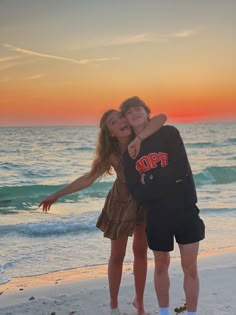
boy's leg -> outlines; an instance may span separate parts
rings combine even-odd
[[[184,273],[184,289],[186,297],[187,309],[187,311],[192,312],[196,312],[199,294],[199,282],[197,266],[197,259],[199,247],[199,242],[195,242],[195,243],[183,245],[179,244],[181,259],[182,268]]]
[[[149,248],[153,251],[155,261],[154,282],[157,298],[160,309],[160,315],[169,315],[169,293],[170,283],[168,271],[170,262],[170,257],[169,252],[173,250],[173,236],[172,225],[168,218],[168,216],[164,215],[167,211],[163,207],[161,212],[155,208],[147,210],[147,229],[146,229]]]
[[[178,228],[178,232],[175,236],[180,248],[181,260],[182,267],[184,274],[184,289],[186,297],[187,309],[188,312],[196,312],[198,302],[199,290],[199,282],[197,266],[197,259],[199,248],[199,243],[205,236],[205,226],[203,220],[199,216],[199,210],[197,206],[193,204],[193,206],[185,208],[182,213],[180,224]]]
[[[170,283],[168,271],[169,266],[170,262],[170,257],[169,252],[153,251],[155,260],[154,282],[157,297],[159,306],[161,308],[168,308],[169,306],[169,293]]]

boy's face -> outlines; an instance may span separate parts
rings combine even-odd
[[[147,123],[148,121],[148,115],[144,108],[141,106],[135,106],[130,108],[126,111],[125,116],[126,118],[131,127],[138,127],[143,125]]]

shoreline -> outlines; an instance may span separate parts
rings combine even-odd
[[[64,315],[109,315],[109,296],[107,276],[107,265],[103,265],[98,267],[88,267],[52,273],[40,276],[16,278],[9,283],[0,286],[0,315]],[[236,314],[236,302],[234,297],[236,268],[236,247],[205,252],[199,255],[199,274],[201,286],[198,315],[219,315]],[[132,301],[134,296],[134,289],[132,269],[131,264],[126,264],[124,268],[119,297],[119,304],[122,315],[137,315],[132,305]],[[181,306],[185,302],[183,288],[182,289],[183,277],[179,258],[173,258],[170,267],[170,278],[171,282],[170,295],[170,304],[171,314],[175,314],[174,308]],[[157,303],[153,281],[153,264],[149,262],[146,286],[144,296],[146,309],[149,315],[157,315]]]
[[[18,290],[22,290],[25,288],[34,288],[54,285],[55,284],[73,282],[84,281],[94,279],[103,278],[107,277],[107,263],[102,265],[97,265],[75,268],[68,269],[50,272],[43,274],[28,276],[17,277],[12,279],[6,283],[0,284],[0,296],[6,291],[10,292]],[[203,258],[229,253],[236,252],[236,246],[234,247],[229,247],[217,249],[210,250],[199,253],[199,260]],[[123,274],[132,271],[132,263],[124,263],[123,268]],[[148,268],[154,268],[154,262],[152,259],[148,261]],[[180,257],[171,257],[171,262],[176,262],[180,261]]]

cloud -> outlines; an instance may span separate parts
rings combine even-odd
[[[44,58],[48,58],[58,60],[65,61],[73,63],[82,65],[87,64],[91,62],[98,62],[111,61],[118,60],[121,58],[115,57],[96,58],[90,59],[84,59],[78,60],[64,57],[53,55],[42,53],[13,46],[8,44],[4,44],[5,47],[8,48],[13,51],[20,52],[20,53],[32,56]]]
[[[28,76],[30,77],[25,77],[24,80],[29,81],[27,80],[31,81],[29,80],[35,80],[40,79],[46,76],[46,74],[35,74],[37,75]]]
[[[22,64],[22,62],[11,62],[13,63],[9,63],[1,65],[0,66],[0,71],[6,70],[17,66]]]
[[[134,34],[130,35],[120,36],[113,38],[112,39],[107,41],[107,43],[105,43],[105,46],[120,45],[134,44],[148,42],[153,42],[157,40],[156,36],[154,34],[150,33],[143,33],[139,34]]]
[[[21,57],[17,55],[15,56],[10,56],[4,57],[0,57],[0,62],[7,62],[18,59]]]
[[[181,38],[186,38],[191,37],[196,35],[202,31],[202,28],[198,28],[196,29],[190,29],[181,31],[174,34],[174,37]]]
[[[19,61],[11,62],[7,61],[2,63],[0,63],[0,72],[8,69],[13,68],[17,66],[21,66],[27,64],[31,64],[34,62],[31,60],[25,60],[23,61]]]
[[[144,43],[148,43],[160,41],[161,42],[166,41],[165,38],[164,38],[153,33],[142,33],[138,34],[133,34],[121,36],[114,37],[111,39],[104,40],[102,46],[117,46],[130,45]]]
[[[170,39],[177,38],[186,38],[194,36],[198,34],[203,29],[201,28],[196,28],[194,29],[188,29],[184,30],[174,33],[161,34],[159,33],[145,33],[133,34],[122,36],[118,36],[111,39],[104,41],[103,45],[106,46],[115,46],[130,45],[142,43],[151,43],[162,42],[166,42]]]

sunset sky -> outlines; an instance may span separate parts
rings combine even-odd
[[[171,121],[183,122],[225,120],[236,120],[236,0],[228,0],[82,0],[0,0],[0,126],[13,125],[58,125],[98,123],[100,115],[109,108],[117,108],[124,99],[137,95],[145,101],[154,113],[165,112]]]

